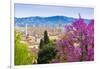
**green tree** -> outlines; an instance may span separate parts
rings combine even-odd
[[[50,44],[44,45],[45,46],[41,49],[40,50],[38,54],[38,64],[50,63],[50,62],[54,57],[55,59],[56,53],[55,46],[53,46],[53,45],[49,43]]]
[[[44,43],[47,44],[49,43],[49,39],[48,32],[46,31],[44,31]]]
[[[44,42],[42,38],[40,41],[39,47],[41,50],[44,44]]]
[[[53,42],[50,41],[49,38],[47,31],[44,31],[44,38],[40,40],[39,50],[38,55],[38,61],[37,59],[38,63],[38,64],[49,63],[50,63],[50,62],[54,57],[55,59],[56,54],[55,45],[54,46]]]
[[[33,55],[32,54],[28,49],[28,45],[24,43],[19,42],[21,41],[21,33],[16,33],[15,31],[15,37],[14,35],[15,41],[15,45],[14,50],[15,48],[14,52],[15,50],[14,54],[15,52],[14,57],[15,66],[16,65],[23,65],[32,64],[33,59]]]

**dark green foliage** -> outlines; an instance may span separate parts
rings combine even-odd
[[[42,38],[40,41],[39,48],[41,49],[44,44],[44,42]]]
[[[49,63],[54,57],[55,59],[56,53],[55,46],[52,45],[54,44],[46,44],[48,45],[43,45],[45,46],[41,49],[40,50],[38,54],[38,64],[40,64]]]
[[[47,44],[49,43],[49,39],[48,32],[46,31],[44,31],[44,43]]]
[[[44,38],[40,40],[40,43],[38,55],[38,61],[37,59],[38,63],[39,64],[50,63],[50,62],[54,57],[55,59],[56,53],[55,46],[53,42],[49,40],[48,34],[46,30],[44,33]]]

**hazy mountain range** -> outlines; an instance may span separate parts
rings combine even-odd
[[[15,17],[14,19],[16,27],[17,26],[21,26],[21,27],[26,25],[27,24],[29,26],[35,25],[38,26],[42,26],[46,25],[49,26],[47,25],[51,26],[55,26],[59,24],[62,25],[64,25],[68,23],[71,23],[76,19],[78,18],[67,17],[65,16],[57,16],[45,17],[41,17],[37,16],[35,17],[29,17],[17,18]],[[91,21],[88,19],[84,19],[87,24]]]

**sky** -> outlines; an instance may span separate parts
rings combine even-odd
[[[20,4],[16,3],[14,6],[15,17],[20,18],[25,17],[29,17],[34,16],[32,17],[36,16],[43,17],[58,16],[64,16],[77,18],[80,16],[78,15],[80,12],[81,17],[87,19],[93,19],[94,17],[94,8],[79,7],[75,7],[61,6],[56,6],[42,5],[27,4]]]

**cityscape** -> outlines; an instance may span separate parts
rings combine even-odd
[[[94,61],[94,10],[93,8],[79,7],[74,7],[56,6],[41,5],[23,4],[17,4],[16,2],[15,6],[15,10],[14,25],[14,64],[17,65],[26,65],[41,64],[60,63],[79,62],[90,61]]]

